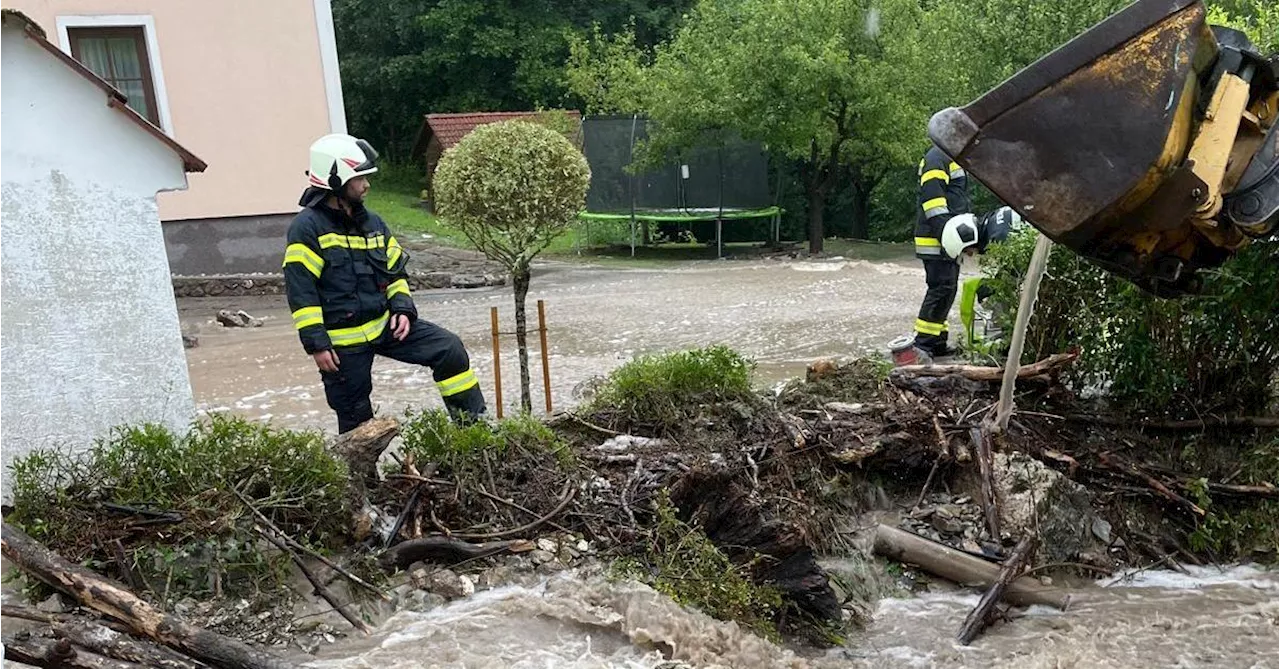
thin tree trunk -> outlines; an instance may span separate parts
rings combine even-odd
[[[1040,233],[1036,243],[1021,290],[1020,301],[1011,340],[996,411],[991,429],[992,433],[999,434],[1007,429],[1009,420],[1013,412],[1013,395],[1028,324],[1032,314],[1041,281],[1046,270],[1052,246],[1052,240]]]
[[[824,217],[825,197],[821,189],[815,186],[807,186],[808,200],[808,226],[807,231],[810,254],[818,254],[822,252],[824,247]]]
[[[527,261],[520,261],[512,271],[515,306],[515,317],[519,362],[521,399],[522,410],[527,413],[531,411],[532,403],[531,399],[529,362],[527,338],[526,300],[530,282],[530,268]]]
[[[852,181],[853,186],[853,219],[851,227],[851,238],[858,240],[864,240],[869,239],[871,195],[880,180],[880,177],[866,175],[860,170],[855,170]]]

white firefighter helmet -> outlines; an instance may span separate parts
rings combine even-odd
[[[378,172],[376,165],[378,154],[366,141],[344,134],[329,134],[315,141],[310,148],[310,158],[308,174],[309,185],[339,192],[346,183],[356,177]]]
[[[941,242],[946,254],[952,258],[959,258],[968,247],[975,247],[978,243],[978,236],[977,221],[974,215],[968,213],[953,216],[945,223],[941,238]]]

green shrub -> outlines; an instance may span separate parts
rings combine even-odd
[[[538,419],[528,414],[502,419],[492,426],[482,422],[465,425],[455,424],[442,409],[420,411],[417,415],[409,412],[401,430],[405,452],[419,462],[434,462],[448,465],[453,470],[463,469],[486,454],[501,455],[512,449],[551,454],[562,466],[569,467],[574,462],[571,450],[551,429]]]
[[[658,418],[684,413],[685,409],[700,403],[745,399],[752,393],[751,380],[754,363],[726,346],[718,345],[656,356],[641,356],[623,365],[611,374],[591,404],[591,409],[615,408],[631,415]]]
[[[252,527],[256,519],[241,499],[241,494],[292,538],[321,546],[346,533],[350,516],[345,497],[348,482],[346,466],[328,453],[320,434],[276,429],[239,418],[215,415],[181,436],[155,424],[117,428],[86,452],[39,450],[13,463],[14,511],[7,519],[69,559],[117,568],[114,541],[121,540],[133,568],[157,594],[197,595],[215,591],[251,591],[281,576],[278,562],[267,558],[257,549],[258,538]]]
[[[1254,243],[1218,269],[1206,274],[1202,295],[1159,300],[1064,249],[1054,249],[1029,328],[1022,361],[1027,362],[1079,345],[1082,349],[1081,358],[1071,371],[1070,381],[1076,389],[1103,388],[1110,399],[1132,408],[1159,413],[1189,414],[1195,411],[1274,411],[1275,398],[1271,390],[1277,370],[1277,246],[1274,240]],[[996,302],[1016,306],[1018,285],[1024,275],[1036,237],[1033,230],[994,247],[983,260],[984,273],[993,279]],[[1008,309],[1002,327],[1010,333],[1015,309]]]

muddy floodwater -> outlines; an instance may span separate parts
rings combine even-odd
[[[512,586],[487,591],[426,613],[399,612],[369,638],[355,639],[326,648],[307,666],[317,669],[407,669],[425,667],[520,669],[656,668],[672,657],[700,666],[732,667],[736,669],[939,668],[1026,669],[1264,668],[1277,666],[1277,583],[1275,573],[1250,567],[1191,568],[1187,574],[1156,570],[1113,585],[1114,579],[1076,585],[1076,601],[1066,612],[1036,606],[992,628],[970,646],[960,646],[951,640],[979,596],[949,588],[914,598],[880,600],[871,624],[842,647],[822,653],[785,650],[697,612],[686,611],[642,586],[562,573],[532,587]]]
[[[595,375],[603,375],[637,355],[718,343],[727,344],[758,360],[761,386],[803,374],[806,363],[821,356],[851,356],[885,351],[888,340],[910,331],[925,287],[919,261],[906,257],[895,261],[728,261],[693,263],[655,269],[623,269],[551,264],[536,271],[529,298],[531,320],[536,318],[535,299],[546,300],[553,407],[562,408],[577,402],[575,388]],[[301,349],[283,296],[180,299],[179,306],[184,328],[198,332],[199,346],[186,352],[197,404],[204,411],[227,411],[293,428],[335,429],[314,364]],[[499,306],[502,331],[514,330],[510,287],[487,289],[418,292],[414,296],[421,316],[456,332],[464,339],[491,406],[495,399],[489,308]],[[381,358],[374,366],[374,404],[384,413],[441,404],[429,371]],[[510,407],[518,401],[515,337],[506,336],[501,351],[504,404]],[[219,309],[241,309],[266,320],[261,328],[227,329],[213,322]],[[544,399],[535,339],[533,343],[534,405],[540,412]]]

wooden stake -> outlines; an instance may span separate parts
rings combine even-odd
[[[545,305],[544,300],[538,299],[537,304],[542,366],[546,410],[549,415],[552,411],[551,384],[549,370],[549,359],[547,339],[547,331],[545,313]]]
[[[491,326],[495,388],[496,417],[500,420],[503,416],[503,407],[501,377],[498,307],[491,307]]]

